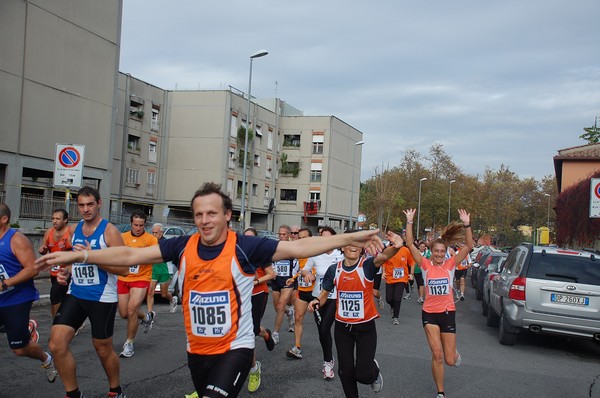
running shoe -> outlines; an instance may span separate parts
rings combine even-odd
[[[460,297],[460,301],[464,301],[465,299],[464,294],[461,293]]]
[[[38,324],[36,320],[31,319],[30,318],[28,327],[30,335],[30,340],[36,343],[39,341],[39,333],[37,330]]]
[[[442,393],[438,394],[437,393],[436,398],[446,398],[446,395]]]
[[[148,333],[152,330],[153,326],[154,319],[156,314],[155,311],[150,311],[146,313],[146,318],[147,316],[148,320],[143,320],[142,319],[141,324],[143,327],[143,332],[147,334]]]
[[[172,298],[170,301],[170,313],[175,313],[177,309],[178,301],[178,297],[176,296],[172,296]]]
[[[399,325],[399,321],[398,318],[393,318],[393,325]]]
[[[279,344],[279,333],[275,331],[271,334],[274,343],[275,345]]]
[[[122,351],[119,356],[125,358],[129,358],[133,356],[134,354],[134,347],[133,342],[132,342],[128,340],[124,343],[123,347],[123,351]]]
[[[379,309],[382,310],[385,308],[385,302],[382,298],[378,298]]]
[[[256,365],[257,369],[255,372],[250,371],[249,376],[248,386],[248,390],[249,392],[253,392],[257,391],[260,386],[261,382],[261,363],[258,361],[256,361]]]
[[[454,366],[457,367],[459,367],[461,364],[462,360],[461,356],[458,352],[457,350],[456,352],[456,357]]]
[[[375,364],[376,364],[379,371],[377,378],[371,385],[372,390],[376,393],[378,393],[382,390],[383,384],[383,379],[377,360],[374,359]]]
[[[299,347],[295,346],[286,352],[286,356],[290,358],[301,359],[302,359],[302,351]]]
[[[55,381],[58,376],[58,372],[56,369],[51,355],[47,353],[48,356],[50,360],[48,364],[46,365],[41,365],[44,370],[48,380],[48,382],[52,383],[56,382]]]
[[[274,340],[273,335],[270,329],[265,329],[266,332],[268,336],[269,337],[265,339],[265,343],[268,351],[272,351],[274,348],[275,344],[276,344]]]
[[[119,393],[113,392],[109,392],[107,396],[109,398],[127,398],[124,392]]]
[[[423,304],[424,302],[424,298],[422,297],[418,297],[420,298],[416,301],[420,304]]]
[[[186,394],[185,397],[186,398],[199,398],[199,396],[197,392],[198,391],[194,391],[194,392],[190,394]]]
[[[411,293],[406,293],[408,294],[404,295],[403,299],[407,300],[411,298]]]
[[[322,369],[324,379],[326,380],[330,380],[334,378],[334,362],[333,360],[331,361],[324,361],[323,364],[323,371]]]

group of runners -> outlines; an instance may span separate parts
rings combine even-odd
[[[191,207],[198,234],[165,240],[145,239],[134,220],[145,218],[131,216],[132,228],[129,246],[123,244],[123,237],[112,224],[101,218],[99,211],[102,202],[96,189],[85,187],[78,192],[77,203],[82,220],[74,230],[71,251],[51,251],[36,261],[32,249],[27,257],[22,246],[31,246],[26,237],[9,228],[10,212],[6,206],[0,208],[0,242],[8,242],[21,271],[2,270],[2,293],[0,297],[0,320],[20,334],[20,343],[10,346],[16,354],[30,356],[41,361],[51,382],[59,375],[68,397],[82,397],[75,372],[75,360],[69,346],[78,329],[89,319],[94,346],[108,379],[110,397],[125,397],[120,380],[119,359],[111,345],[116,311],[128,320],[128,332],[122,355],[127,358],[127,343],[133,343],[138,324],[150,331],[155,313],[138,309],[150,287],[128,278],[141,273],[143,266],[171,261],[179,265],[183,316],[187,339],[188,365],[197,395],[209,397],[237,397],[249,374],[249,389],[259,387],[261,363],[255,357],[255,336],[261,336],[270,351],[274,348],[285,313],[292,316],[295,344],[285,355],[302,359],[302,322],[307,310],[313,313],[323,351],[323,378],[334,378],[333,340],[336,344],[338,373],[346,397],[358,396],[357,383],[370,384],[376,393],[383,387],[383,376],[375,357],[377,338],[375,320],[378,316],[374,285],[379,268],[406,248],[421,271],[424,283],[423,324],[432,354],[432,370],[439,397],[443,397],[443,362],[451,366],[460,364],[460,356],[456,350],[454,304],[452,288],[456,264],[464,260],[473,245],[468,212],[459,210],[461,222],[449,224],[442,238],[431,242],[431,259],[427,259],[413,244],[412,227],[414,209],[407,210],[406,247],[403,238],[391,232],[385,234],[390,245],[385,249],[376,229],[340,234],[326,227],[314,238],[308,229],[298,228],[298,239],[293,239],[292,227],[282,226],[278,235],[292,235],[279,241],[257,237],[251,228],[242,235],[228,229],[233,210],[231,200],[215,183],[206,183],[193,195]],[[31,279],[38,271],[60,266],[56,281],[62,285],[71,277],[68,292],[62,299],[50,333],[49,354],[30,340],[27,327],[31,302],[38,298]],[[260,325],[260,318],[266,309],[269,279],[273,293],[276,317],[273,331]],[[30,285],[35,294],[28,295],[23,308],[2,299],[13,290],[21,290]],[[448,245],[463,240],[466,249],[446,260]],[[393,308],[398,298],[386,292],[386,298]],[[17,325],[10,316],[17,312],[22,315]],[[392,278],[401,275],[392,267]],[[334,324],[334,336],[332,340],[330,327]],[[287,309],[291,302],[295,311]]]

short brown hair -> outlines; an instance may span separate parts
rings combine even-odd
[[[222,199],[224,212],[225,213],[229,210],[233,210],[232,202],[230,197],[224,193],[221,189],[221,185],[213,182],[206,182],[196,191],[190,203],[190,207],[193,214],[193,204],[194,200],[198,197],[206,196],[211,194],[215,194],[219,195]]]

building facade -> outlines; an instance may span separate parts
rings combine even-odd
[[[334,116],[308,116],[279,99],[251,100],[252,120],[248,120],[248,97],[238,89],[195,91],[168,91],[118,71],[122,0],[80,0],[75,7],[68,1],[6,0],[0,3],[0,105],[6,111],[0,129],[0,199],[10,206],[14,216],[23,226],[45,226],[39,222],[50,218],[52,208],[63,206],[70,191],[53,183],[56,144],[85,145],[83,184],[99,188],[103,201],[102,214],[116,223],[129,223],[128,213],[140,207],[156,221],[191,225],[190,198],[204,181],[217,181],[232,199],[234,206],[234,227],[239,223],[244,168],[246,172],[246,225],[273,231],[281,224],[314,226],[327,224],[339,229],[346,228],[350,212],[357,215],[361,151],[355,144],[362,140],[362,133]],[[249,130],[248,152],[243,151],[246,126]],[[69,212],[76,218],[77,208],[72,201]]]

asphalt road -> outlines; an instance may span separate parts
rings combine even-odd
[[[473,289],[468,289],[466,301],[457,303],[458,348],[462,356],[461,368],[446,368],[446,392],[449,397],[600,397],[600,345],[593,342],[527,334],[521,335],[514,347],[502,346],[497,342],[497,329],[486,328],[479,301],[475,301]],[[121,378],[128,397],[181,397],[194,391],[186,364],[185,339],[181,312],[170,314],[166,303],[157,303],[157,318],[153,329],[147,336],[140,331],[135,344],[136,354],[130,359],[121,359]],[[435,397],[436,393],[430,370],[430,354],[420,321],[420,306],[414,299],[403,301],[399,326],[392,326],[389,307],[382,311],[382,316],[378,321],[378,345],[377,356],[384,378],[383,391],[376,396],[368,386],[359,386],[360,396],[395,397]],[[263,365],[262,384],[259,390],[252,394],[243,389],[240,397],[342,397],[343,393],[337,375],[333,381],[324,381],[321,374],[322,356],[314,321],[310,317],[305,320],[305,331],[303,347],[304,360],[293,360],[286,357],[284,352],[293,344],[293,333],[281,332],[281,342],[273,352],[268,352],[262,341],[257,341],[257,354]],[[64,397],[61,381],[49,385],[37,363],[29,359],[16,358],[4,343],[0,350],[0,370],[1,374],[0,397]],[[104,397],[108,388],[105,376],[91,344],[89,328],[85,328],[74,340],[72,348],[77,361],[80,387],[87,397]],[[32,316],[40,322],[41,344],[46,347],[51,321],[47,301],[33,307]],[[114,342],[115,350],[119,353],[125,336],[125,321],[117,319]],[[273,327],[273,310],[269,305],[263,324],[269,328]],[[39,290],[45,294],[46,284],[38,283]]]

